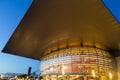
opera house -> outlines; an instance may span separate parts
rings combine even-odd
[[[120,80],[120,25],[109,11],[101,0],[34,0],[32,4],[22,20],[9,40],[4,48],[2,52],[11,54],[21,56],[38,60],[40,60],[40,68],[41,76],[43,76],[43,80]]]

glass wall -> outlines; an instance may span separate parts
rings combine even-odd
[[[74,77],[75,78],[77,74],[77,77],[82,77],[86,76],[87,78],[91,78],[87,80],[92,80],[93,77],[103,78],[100,80],[107,80],[108,78],[112,78],[109,76],[112,76],[112,69],[113,71],[112,64],[113,63],[112,56],[106,51],[101,49],[90,47],[71,47],[73,48],[69,48],[56,51],[44,57],[41,62],[41,75],[46,76],[46,75],[49,76],[58,75],[56,76],[60,77],[60,75],[69,75],[69,79],[70,77]],[[99,80],[101,79],[96,79]],[[82,78],[80,79],[82,80]]]

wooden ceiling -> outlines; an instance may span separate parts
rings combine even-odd
[[[113,56],[120,56],[119,49],[120,51],[120,25],[114,18],[107,9],[101,1],[102,0],[34,0],[33,3],[28,11],[22,20],[13,34],[7,43],[2,52],[11,54],[21,56],[38,60],[43,56],[43,52],[47,49],[52,46],[57,45],[63,42],[68,42],[72,40],[92,41],[95,42],[102,44],[110,51],[112,51]]]

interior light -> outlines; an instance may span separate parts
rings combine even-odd
[[[95,71],[93,69],[92,72],[93,77],[95,77]]]
[[[66,66],[62,65],[62,73],[64,76],[65,72],[65,67]]]
[[[110,71],[109,76],[111,80],[112,78],[112,73]]]

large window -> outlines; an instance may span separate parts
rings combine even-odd
[[[63,74],[63,65],[64,67],[64,74],[69,74],[76,75],[74,74],[88,75],[92,75],[92,71],[94,71],[97,76],[102,75],[107,76],[110,71],[111,73],[112,67],[112,58],[109,53],[104,50],[96,48],[90,47],[76,47],[74,48],[70,48],[64,49],[57,51],[54,52],[49,55],[45,56],[41,62],[41,74],[44,75],[58,75]],[[45,61],[44,59],[45,57]]]

